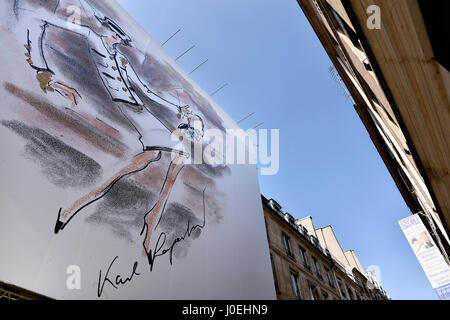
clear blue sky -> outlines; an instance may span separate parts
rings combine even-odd
[[[193,50],[178,61],[187,73],[205,59],[210,59],[204,66],[192,74],[192,78],[207,92],[211,92],[225,82],[230,84],[213,98],[236,121],[253,111],[257,113],[241,125],[246,129],[264,121],[263,128],[280,128],[280,169],[277,175],[260,177],[261,192],[267,197],[276,199],[293,216],[300,218],[311,215],[316,227],[332,225],[343,249],[354,249],[363,267],[378,265],[381,269],[381,284],[393,299],[437,299],[435,294],[396,221],[411,214],[410,213],[350,101],[345,99],[341,90],[329,74],[328,69],[332,64],[296,1],[292,0],[228,0],[224,1],[198,0],[117,0],[160,44],[178,29],[183,29],[163,47],[174,58],[195,43]]]

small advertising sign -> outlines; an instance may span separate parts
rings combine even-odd
[[[417,214],[415,214],[399,221],[400,226],[404,233],[415,254],[421,265],[433,288],[436,292],[440,299],[446,299],[450,297],[450,268],[429,233],[422,221]]]

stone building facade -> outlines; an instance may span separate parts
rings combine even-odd
[[[449,146],[450,121],[449,104],[450,88],[450,52],[448,44],[448,28],[442,28],[442,21],[446,21],[450,6],[449,1],[409,0],[296,0],[300,6],[332,62],[341,86],[341,80],[354,101],[354,107],[410,210],[421,218],[446,260],[450,265],[450,240],[449,236],[450,216],[450,198],[448,194],[450,187],[450,150]]]
[[[342,251],[331,226],[315,229],[311,216],[299,220],[294,218],[291,214],[283,212],[281,206],[273,199],[268,200],[262,195],[262,201],[275,286],[278,300],[385,300],[389,298],[373,274],[364,270],[358,260],[353,250]]]

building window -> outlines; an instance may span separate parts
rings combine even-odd
[[[364,66],[367,71],[373,71],[373,70],[368,59],[366,58],[362,61],[364,65]]]
[[[345,34],[350,40],[355,48],[357,48],[361,51],[363,50],[361,45],[359,41],[359,38],[357,34],[334,9],[329,3],[328,5],[330,10],[333,14],[335,18],[335,21],[331,21],[336,25],[338,31]]]
[[[381,107],[388,118],[394,125],[398,127],[398,125],[391,114],[377,97],[371,88],[366,83],[365,87],[367,90],[367,92],[372,101],[376,103],[377,105]],[[377,110],[375,108],[375,111],[379,114]]]
[[[318,278],[323,279],[321,274],[320,271],[318,264],[318,260],[317,259],[313,257],[312,260],[313,258],[313,263],[315,272],[318,277]]]
[[[325,272],[327,279],[328,283],[330,286],[330,287],[334,288],[334,285],[331,279],[330,272],[331,271],[327,268],[325,268]]]
[[[309,289],[311,300],[319,300],[317,293],[317,291],[318,287],[311,284],[309,285]]]
[[[369,292],[367,288],[364,284],[362,284],[363,288],[364,291],[366,295],[370,293]]]
[[[272,267],[273,275],[274,279],[274,283],[276,291],[279,292],[279,287],[277,277],[276,270],[272,254],[270,254],[270,256]]]
[[[268,225],[267,220],[265,216],[264,219],[266,227],[266,234],[268,242],[270,243],[269,232],[269,223]]]
[[[347,285],[346,287],[348,292],[348,296],[351,300],[355,300],[352,289]]]
[[[292,254],[290,246],[289,237],[283,233],[282,235],[283,243],[285,250],[289,257],[294,258],[293,254]]]
[[[343,287],[342,281],[338,278],[337,281],[340,293],[341,293],[342,297],[346,299],[347,298]]]
[[[307,268],[309,268],[308,264],[305,250],[301,247],[299,247],[299,251],[300,255],[303,265]]]
[[[290,276],[292,285],[295,298],[298,300],[302,300],[301,295],[299,288],[298,281],[298,275],[292,272],[291,271]]]

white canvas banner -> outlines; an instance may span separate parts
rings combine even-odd
[[[450,268],[429,233],[425,226],[418,215],[414,214],[399,221],[400,226],[413,250],[422,267],[432,286],[435,290],[440,299],[444,299],[450,297]]]
[[[275,295],[256,167],[255,164],[226,164],[215,160],[222,152],[210,145],[220,140],[213,132],[226,136],[229,129],[244,132],[114,0],[1,0],[0,5],[0,33],[2,64],[0,76],[0,282],[14,285],[52,298],[71,299],[274,299]]]

